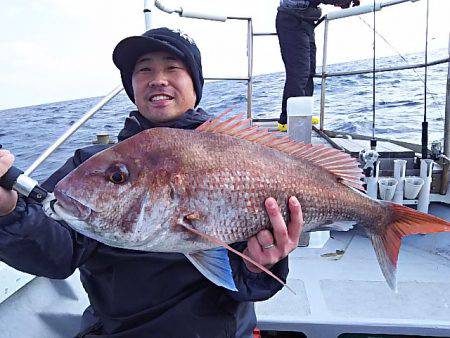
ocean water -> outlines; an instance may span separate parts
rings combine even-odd
[[[100,98],[87,98],[82,99],[0,111],[0,145],[16,154],[16,166],[24,170],[68,128],[88,110],[98,102]],[[376,75],[376,109],[375,132],[376,136],[418,143],[421,139],[421,125],[424,113],[424,68],[415,71],[410,70],[380,73]],[[325,129],[355,133],[366,135],[372,135],[372,74],[343,77],[336,77],[327,79],[325,114]],[[66,161],[73,153],[75,149],[90,145],[98,132],[105,131],[115,137],[123,125],[125,118],[134,107],[123,92],[111,101],[67,141],[31,175],[38,180],[44,179]],[[442,64],[428,68],[427,87],[427,119],[429,123],[429,141],[442,140],[444,126],[446,81],[448,65]],[[235,114],[246,112],[246,83],[237,81],[219,81],[207,83],[204,88],[204,93],[200,106],[212,114],[218,114],[232,107]],[[253,92],[253,117],[278,117],[281,107],[281,99],[285,76],[283,72],[277,73],[255,76]],[[373,65],[371,60],[358,61],[333,65],[328,68],[329,72],[369,69]],[[377,67],[386,67],[392,65],[405,65],[404,61],[399,57],[377,59]],[[315,79],[315,115],[319,116],[320,98],[320,79]],[[409,64],[423,63],[423,53],[405,56]],[[439,50],[429,54],[429,61],[447,57],[447,50]]]

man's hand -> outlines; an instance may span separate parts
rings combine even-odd
[[[291,220],[287,228],[275,199],[270,197],[265,202],[266,209],[270,219],[273,229],[273,233],[268,230],[262,230],[254,236],[248,239],[247,246],[244,253],[257,262],[269,269],[279,261],[285,257],[298,246],[299,239],[302,229],[304,223],[300,204],[296,197],[290,197],[289,204],[290,215]],[[248,269],[253,272],[259,273],[261,270],[249,262],[244,261]]]
[[[15,191],[9,191],[4,189],[0,187],[0,216],[6,215],[13,211],[17,203],[18,196]],[[0,150],[0,177],[4,175],[12,165],[14,161],[14,157],[13,154],[6,150]]]
[[[351,7],[349,6],[355,7],[360,5],[360,0],[343,0],[334,4],[334,6],[342,8],[343,9]]]

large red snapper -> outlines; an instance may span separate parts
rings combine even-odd
[[[287,199],[295,194],[302,206],[305,232],[326,227],[337,228],[336,221],[355,221],[362,225],[373,244],[383,273],[389,285],[394,289],[397,259],[402,237],[411,234],[450,231],[450,223],[436,217],[418,212],[403,206],[371,199],[356,189],[362,189],[361,172],[356,161],[343,152],[322,146],[305,145],[253,127],[246,127],[234,118],[223,122],[218,119],[204,124],[196,130],[157,128],[144,131],[92,157],[59,182],[55,189],[58,214],[77,231],[108,245],[135,250],[184,253],[203,274],[217,284],[232,289],[234,285],[225,252],[208,250],[247,239],[263,229],[270,228],[270,222],[264,207],[264,200],[270,196],[276,198],[284,216],[288,216]],[[223,275],[217,276],[218,266],[227,266]]]

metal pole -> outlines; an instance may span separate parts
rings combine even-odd
[[[448,66],[447,82],[446,91],[446,99],[445,118],[444,139],[444,155],[450,158],[450,61],[449,59]],[[450,33],[449,35],[449,44],[448,49],[449,57],[450,59]]]
[[[329,23],[328,19],[325,19],[324,36],[323,56],[322,67],[322,72],[321,91],[320,112],[320,130],[324,131],[324,125],[325,105],[326,83],[326,79],[327,57],[327,51],[328,29]]]
[[[252,99],[253,79],[253,75],[252,77],[253,71],[253,30],[252,19],[248,18],[248,23],[247,46],[248,68],[247,94],[247,118],[252,119]]]
[[[57,139],[57,141],[50,146],[24,173],[26,176],[30,176],[33,171],[44,161],[64,142],[80,127],[96,113],[100,109],[120,92],[123,90],[123,86],[121,85],[117,87],[106,96],[97,104],[70,127],[62,136]]]
[[[382,1],[384,2],[379,1],[372,4],[366,5],[363,4],[359,6],[355,7],[351,7],[328,13],[327,16],[328,20],[333,20],[353,16],[369,13],[382,10],[385,7],[396,5],[410,1],[415,2],[420,0],[393,0],[391,1]]]
[[[155,6],[162,11],[169,13],[178,13],[181,17],[190,18],[201,19],[217,21],[225,21],[229,18],[221,13],[217,13],[205,12],[202,6],[197,6],[197,8],[193,8],[191,3],[187,8],[180,6],[174,6],[173,2],[168,5],[161,0],[155,0]]]
[[[444,154],[447,159],[450,158],[450,33],[449,36],[449,42],[448,51],[449,55],[448,68],[447,78],[446,93],[445,120],[444,127]],[[446,195],[448,188],[450,164],[445,158],[443,162],[444,163],[441,183],[440,194]]]
[[[155,1],[149,0],[144,0],[144,10],[145,22],[146,30],[150,30],[152,26],[152,12],[153,2]]]

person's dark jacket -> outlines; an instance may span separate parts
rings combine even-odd
[[[89,297],[91,306],[84,315],[97,320],[80,337],[112,337],[116,338],[167,337],[251,337],[252,328],[257,324],[252,302],[267,299],[281,289],[281,285],[265,274],[256,274],[249,271],[238,256],[229,254],[235,282],[239,292],[234,292],[218,287],[202,276],[183,254],[171,253],[143,252],[110,247],[77,233],[63,222],[58,222],[46,216],[39,204],[21,197],[15,210],[7,216],[0,217],[0,259],[16,269],[39,276],[60,279],[66,278],[79,268],[83,285]],[[57,182],[91,156],[107,147],[98,145],[81,149],[44,183],[43,187],[52,191]],[[143,130],[155,127],[137,112],[132,112],[126,121],[124,129],[119,133],[119,142]],[[185,113],[181,119],[173,123],[170,127],[193,129],[206,120],[206,112],[193,110]],[[287,258],[272,268],[273,272],[285,280],[288,272]],[[245,248],[246,243],[236,243],[235,247],[241,250]]]

